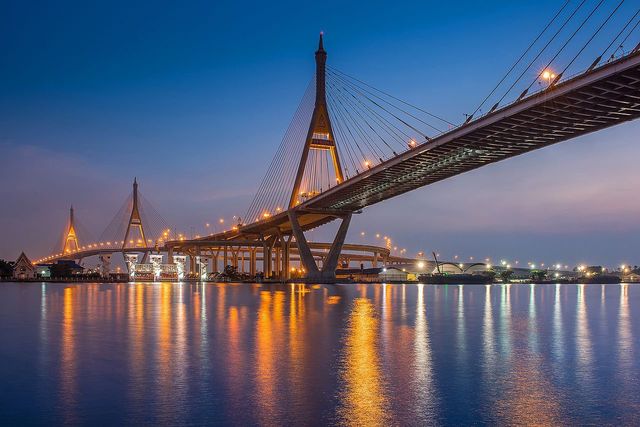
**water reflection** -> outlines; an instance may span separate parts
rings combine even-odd
[[[340,407],[338,413],[342,424],[352,426],[365,426],[386,425],[390,422],[389,411],[389,402],[385,392],[378,353],[378,320],[375,315],[374,307],[368,299],[358,298],[354,300],[348,323],[344,355],[342,361],[342,378],[345,384],[341,396]]]
[[[342,285],[338,286],[207,284],[4,284],[0,288],[0,355],[5,362],[0,367],[0,425],[45,424],[53,420],[68,424],[184,424],[299,425],[341,423],[347,425],[404,424],[418,425],[635,424],[640,408],[638,317],[633,303],[640,300],[640,285],[489,285],[481,286],[391,285]],[[14,412],[19,418],[5,417]]]
[[[62,327],[62,335],[60,370],[60,388],[61,404],[63,408],[63,417],[65,424],[74,424],[78,422],[76,411],[77,409],[77,379],[76,364],[77,362],[75,349],[76,345],[74,333],[74,295],[75,287],[65,287],[63,292]]]
[[[494,331],[493,316],[492,297],[491,293],[492,285],[485,285],[484,309],[483,320],[483,346],[484,362],[483,360],[484,373],[487,382],[493,382],[495,378],[494,374],[496,362],[496,357]]]
[[[436,412],[437,404],[433,381],[433,370],[428,325],[424,297],[424,285],[418,283],[416,311],[415,330],[414,351],[415,353],[413,386],[415,395],[413,399],[414,405],[413,409],[415,417],[421,424],[436,419]]]
[[[576,332],[577,367],[576,372],[581,385],[585,387],[591,386],[592,373],[591,368],[592,358],[591,339],[587,316],[587,310],[585,298],[585,284],[580,284],[577,291]]]
[[[500,315],[500,331],[499,338],[502,356],[506,358],[510,357],[511,353],[511,290],[512,284],[505,284],[501,286]]]
[[[565,347],[562,314],[561,299],[560,292],[562,285],[556,283],[555,288],[555,292],[553,318],[553,352],[557,363],[552,364],[556,367],[556,372],[561,369],[564,356],[564,351]]]

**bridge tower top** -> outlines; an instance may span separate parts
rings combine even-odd
[[[316,88],[314,109],[305,143],[296,176],[289,204],[290,208],[294,207],[301,202],[300,196],[301,186],[310,150],[328,151],[333,163],[333,168],[337,183],[344,182],[344,177],[331,124],[326,99],[326,63],[327,53],[324,48],[323,41],[323,33],[320,33],[319,40],[318,49],[315,53],[316,68],[315,83]]]
[[[122,249],[128,246],[139,247],[146,247],[147,245],[142,219],[140,214],[139,205],[138,187],[137,178],[134,178],[133,184],[132,203],[132,209],[123,241]],[[132,230],[137,230],[140,237],[136,240],[129,240]]]
[[[69,223],[64,242],[63,247],[63,253],[66,254],[70,253],[73,251],[78,251],[80,248],[75,228],[74,217],[74,210],[73,206],[70,206]]]

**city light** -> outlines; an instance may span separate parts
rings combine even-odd
[[[556,73],[555,75],[551,70],[545,69],[542,73],[541,75],[542,79],[546,81],[549,86],[550,86],[553,81],[556,77]]]

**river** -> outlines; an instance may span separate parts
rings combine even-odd
[[[424,285],[408,284],[288,285],[171,283],[108,284],[86,283],[0,283],[0,424],[189,425],[337,425],[592,424],[636,424],[640,418],[640,285]]]

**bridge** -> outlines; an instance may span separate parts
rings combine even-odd
[[[609,50],[627,32],[624,43],[638,25],[635,13],[603,52],[583,71],[568,77],[569,68],[609,20],[611,13],[587,43],[557,75],[545,67],[512,103],[501,105],[504,95],[483,115],[479,107],[463,124],[456,125],[327,65],[327,55],[321,33],[315,57],[316,72],[244,218],[229,230],[194,239],[171,238],[165,233],[154,240],[146,239],[137,206],[137,188],[134,182],[134,201],[124,237],[112,250],[142,252],[167,251],[170,262],[174,253],[187,254],[194,259],[223,257],[226,266],[230,256],[237,265],[239,256],[244,270],[245,256],[249,261],[249,271],[254,273],[259,260],[266,278],[290,279],[292,259],[301,263],[308,281],[333,283],[338,265],[350,259],[363,260],[355,252],[369,252],[365,259],[374,262],[393,262],[385,248],[348,245],[345,240],[352,216],[375,204],[425,186],[490,164],[640,118],[640,44],[619,56]],[[341,222],[332,243],[308,242],[305,232],[337,220]],[[74,249],[66,246],[60,253],[38,260],[44,262],[67,257],[101,253],[102,247],[80,248],[76,239]],[[131,228],[143,237],[135,241],[129,239]],[[73,242],[74,230],[69,228],[65,242]],[[533,84],[542,80],[544,84],[538,91],[532,92]],[[575,10],[561,28],[575,16]],[[566,42],[552,60],[566,47]]]

